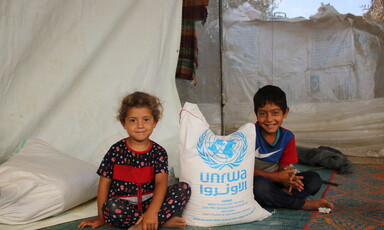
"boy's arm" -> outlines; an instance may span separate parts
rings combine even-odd
[[[285,171],[290,168],[291,170],[290,165],[298,162],[298,156],[296,146],[295,137],[293,136],[284,150],[283,154],[279,161],[279,166],[278,171]],[[288,181],[284,184],[287,187],[289,187],[289,191],[290,193],[293,188],[299,190],[297,191],[301,191],[304,189],[304,185],[301,180],[304,177],[300,176],[296,176],[295,172],[289,172],[290,177]]]
[[[136,225],[141,223],[141,221],[143,225],[143,229],[158,229],[158,213],[164,201],[165,196],[167,191],[168,175],[167,173],[157,173],[155,176],[155,186],[153,195],[152,200],[148,208],[139,219],[136,223]]]
[[[108,198],[108,194],[111,182],[111,179],[108,178],[103,176],[100,176],[98,190],[97,195],[97,199],[98,215],[96,218],[83,220],[78,226],[78,228],[83,228],[87,226],[91,226],[93,228],[100,227],[98,226],[104,225],[104,221],[102,213],[102,206]]]

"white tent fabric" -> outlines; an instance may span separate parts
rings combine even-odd
[[[384,157],[384,95],[382,90],[384,86],[384,31],[380,26],[353,15],[341,15],[330,5],[320,6],[319,13],[307,20],[303,18],[263,20],[258,17],[259,13],[247,3],[235,9],[231,9],[224,14],[224,49],[223,72],[225,100],[224,113],[226,132],[231,132],[246,122],[257,120],[253,110],[253,96],[258,89],[267,84],[273,84],[281,87],[287,94],[288,104],[290,112],[283,126],[295,132],[297,144],[305,147],[316,148],[322,145],[337,148],[348,156],[371,157]]]
[[[174,140],[178,139],[178,117],[181,107],[174,78],[177,61],[181,27],[181,15],[182,1],[172,0],[143,1],[139,0],[114,0],[110,1],[98,0],[37,0],[0,1],[0,48],[1,52],[0,73],[0,163],[5,161],[21,141],[32,138],[39,138],[54,146],[63,152],[92,163],[99,164],[94,156],[101,157],[113,142],[127,135],[116,118],[116,112],[123,96],[136,90],[144,91],[158,96],[164,104],[164,116],[151,137],[168,150],[170,165],[178,172],[177,144]]]
[[[118,108],[123,96],[136,90],[148,92],[159,97],[164,107],[163,118],[150,138],[167,149],[169,157],[169,163],[177,175],[179,169],[178,144],[180,103],[176,87],[175,76],[180,40],[182,1],[176,0],[110,0],[41,0],[35,1],[23,0],[17,1],[5,0],[0,2],[0,49],[2,53],[0,61],[0,164],[8,159],[21,142],[33,138],[41,139],[65,153],[91,163],[95,166],[95,172],[103,156],[112,144],[127,135],[116,118]],[[95,204],[92,203],[54,219],[26,226],[0,226],[9,229],[36,229],[65,221],[97,215]]]

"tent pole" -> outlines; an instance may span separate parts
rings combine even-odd
[[[225,102],[224,98],[224,94],[223,71],[223,41],[222,16],[223,18],[222,9],[222,0],[219,0],[219,35],[220,55],[219,62],[220,70],[220,86],[221,102],[221,106],[220,104],[221,110],[221,135],[225,135],[224,115],[224,108]]]

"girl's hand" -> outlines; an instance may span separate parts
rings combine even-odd
[[[145,230],[157,230],[158,228],[158,213],[156,212],[152,212],[149,210],[146,211],[146,212],[142,214],[142,215],[136,223],[136,225],[142,224],[142,229]]]
[[[98,217],[97,217],[93,219],[88,219],[81,221],[81,223],[76,227],[81,228],[83,228],[87,226],[89,226],[93,228],[96,228],[100,226],[104,225],[104,221]]]

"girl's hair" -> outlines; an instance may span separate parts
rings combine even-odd
[[[287,107],[286,95],[285,92],[278,87],[273,85],[266,85],[258,90],[254,96],[253,100],[254,104],[254,111],[257,115],[258,110],[260,107],[264,107],[266,104],[273,103],[280,107],[280,108],[283,112],[285,114]]]
[[[161,119],[162,113],[163,108],[159,98],[143,92],[135,91],[137,92],[135,92],[124,97],[121,104],[118,114],[117,119],[124,125],[127,114],[129,109],[135,107],[146,107],[150,109],[155,121],[157,122]]]

